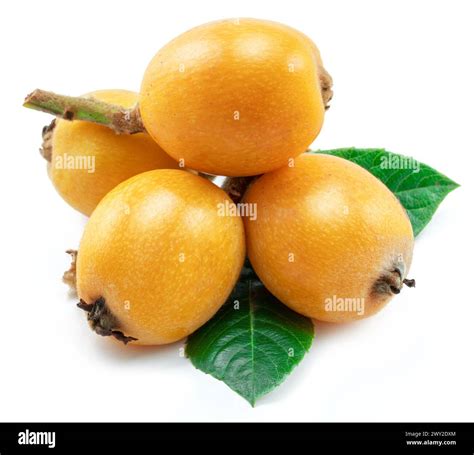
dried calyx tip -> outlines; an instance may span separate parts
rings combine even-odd
[[[71,256],[71,263],[70,268],[66,271],[64,272],[63,277],[63,282],[68,285],[71,289],[72,291],[76,292],[76,272],[77,250],[70,249],[65,252]]]
[[[396,295],[400,293],[404,285],[410,288],[415,287],[416,283],[414,279],[408,279],[403,277],[403,271],[404,267],[403,265],[399,267],[396,267],[388,273],[384,273],[374,284],[373,289],[377,294],[381,294]]]
[[[333,80],[331,76],[321,64],[319,67],[319,78],[322,96],[325,108],[327,110],[330,108],[329,103],[333,97]]]
[[[40,153],[44,159],[51,163],[52,157],[53,149],[52,145],[53,139],[53,134],[56,124],[56,119],[54,119],[50,124],[43,127],[42,134],[42,145],[40,149]]]
[[[77,306],[88,313],[87,319],[92,329],[98,334],[102,336],[111,336],[126,344],[131,341],[137,341],[138,339],[133,337],[127,336],[122,332],[114,329],[116,326],[116,318],[111,314],[106,305],[105,299],[102,296],[90,304],[81,299]]]
[[[406,286],[410,288],[415,287],[416,287],[416,283],[415,279],[404,279],[403,282]]]

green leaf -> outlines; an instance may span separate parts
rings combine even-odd
[[[253,406],[258,398],[269,392],[282,383],[289,374],[302,359],[311,346],[314,335],[314,328],[311,320],[292,311],[282,304],[266,290],[247,263],[237,284],[229,298],[213,319],[189,337],[186,346],[186,353],[195,367],[208,374],[224,382]]]
[[[311,151],[311,153],[322,153],[337,156],[351,161],[365,168],[382,181],[397,197],[405,208],[411,221],[415,236],[419,234],[429,222],[440,204],[447,195],[459,185],[444,175],[427,165],[419,162],[412,158],[396,154],[380,149],[366,149],[345,148],[341,149]]]

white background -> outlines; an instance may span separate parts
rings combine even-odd
[[[473,204],[474,59],[473,4],[468,1],[246,1],[84,1],[76,2],[52,1],[0,2],[1,83],[1,183],[0,406],[0,421],[444,421],[474,421],[474,328],[472,212]],[[317,324],[315,343],[309,355],[282,386],[259,401],[255,409],[224,385],[194,369],[189,361],[178,356],[181,343],[161,348],[126,348],[91,333],[60,277],[70,262],[63,250],[77,246],[86,220],[60,200],[47,177],[44,163],[38,152],[41,127],[49,122],[49,116],[21,108],[23,97],[37,87],[72,95],[105,88],[139,89],[143,71],[154,53],[169,39],[195,25],[219,18],[248,16],[282,21],[307,33],[319,46],[327,68],[334,77],[335,98],[315,147],[326,149],[345,146],[380,147],[412,156],[436,168],[463,185],[446,199],[427,229],[418,237],[411,274],[419,285],[395,298],[386,309],[371,319],[345,326]]]

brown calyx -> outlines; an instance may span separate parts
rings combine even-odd
[[[332,91],[333,83],[333,79],[323,66],[320,64],[318,68],[319,79],[320,83],[322,97],[326,110],[330,108],[329,103],[333,96],[333,89]]]
[[[389,271],[382,274],[375,282],[373,286],[373,292],[379,295],[394,295],[399,294],[404,285],[410,288],[415,287],[416,283],[414,279],[409,279],[405,278],[404,273],[404,264],[399,264]]]
[[[91,328],[99,335],[104,336],[111,336],[126,344],[131,341],[136,341],[139,339],[129,336],[125,336],[123,332],[116,330],[117,324],[116,318],[113,315],[107,308],[105,298],[100,297],[90,304],[81,299],[77,306],[81,309],[87,312],[87,319]]]
[[[64,283],[68,285],[72,291],[77,292],[76,272],[77,250],[70,249],[65,252],[71,256],[71,261],[70,268],[64,272],[62,279]]]
[[[54,129],[56,125],[56,119],[53,119],[51,123],[43,128],[42,133],[42,137],[43,141],[40,150],[41,156],[49,162],[51,162],[52,158],[52,147],[53,135]]]

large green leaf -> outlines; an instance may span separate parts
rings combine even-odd
[[[253,406],[258,398],[272,390],[284,381],[287,376],[302,359],[311,346],[314,335],[313,325],[311,320],[294,312],[283,305],[265,289],[248,264],[244,268],[238,284],[227,301],[214,318],[187,339],[186,353],[195,367],[225,382],[228,386],[247,400]]]
[[[409,157],[388,152],[383,149],[366,149],[345,148],[330,150],[319,150],[311,153],[322,153],[337,156],[351,161],[365,168],[384,183],[397,197],[405,208],[412,223],[415,236],[419,234],[429,222],[440,204],[447,195],[459,185],[444,175],[427,165],[419,162]]]

